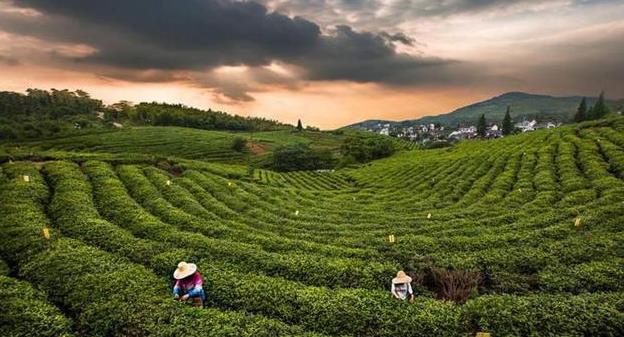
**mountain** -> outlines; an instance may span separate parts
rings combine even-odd
[[[507,106],[511,106],[511,115],[515,122],[525,119],[536,119],[540,121],[556,121],[567,122],[571,121],[582,97],[578,96],[559,97],[518,92],[509,92],[496,97],[460,108],[449,113],[435,116],[427,116],[422,118],[402,121],[368,120],[347,126],[351,128],[367,129],[378,124],[389,124],[397,126],[409,126],[421,124],[437,123],[453,127],[459,125],[476,124],[480,115],[484,113],[488,122],[501,122],[505,114]],[[609,105],[613,107],[622,105],[622,100],[616,101],[608,100]],[[588,106],[592,106],[598,97],[587,97]]]

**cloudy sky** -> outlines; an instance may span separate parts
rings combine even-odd
[[[524,91],[557,95],[592,95],[604,89],[613,98],[624,98],[624,0],[558,0],[548,1],[514,0],[259,0],[255,2],[222,0],[115,0],[97,1],[75,0],[0,0],[0,90],[22,91],[29,87],[83,89],[108,103],[124,99],[132,101],[162,101],[216,109],[243,115],[260,116],[293,123],[300,117],[305,124],[333,128],[365,119],[405,119],[446,112],[460,106],[509,91]]]

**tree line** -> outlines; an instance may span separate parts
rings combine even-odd
[[[151,103],[142,103],[134,105],[126,100],[106,106],[101,100],[92,98],[88,93],[82,90],[71,91],[66,89],[60,90],[55,89],[47,90],[30,88],[24,93],[5,91],[0,92],[0,140],[16,140],[48,137],[78,129],[111,127],[113,123],[140,125],[176,126],[212,130],[262,131],[294,128],[290,125],[283,124],[273,120],[232,115],[220,111],[196,109],[179,104]]]
[[[14,140],[47,137],[69,130],[91,126],[95,118],[94,111],[102,110],[104,106],[101,100],[91,98],[89,94],[81,90],[74,91],[53,89],[49,91],[38,89],[28,89],[25,94],[6,91],[0,92],[0,140]]]
[[[255,117],[246,117],[235,115],[231,115],[224,112],[216,111],[211,109],[205,110],[189,107],[180,104],[152,103],[141,103],[132,107],[128,107],[125,111],[126,116],[120,115],[119,117],[128,119],[136,124],[145,125],[168,126],[177,126],[201,129],[214,130],[257,131],[265,131],[283,129],[290,129],[292,126],[268,119]]]
[[[573,118],[574,122],[579,122],[598,119],[602,118],[608,115],[611,111],[604,98],[604,92],[601,92],[596,102],[593,106],[588,107],[587,103],[587,99],[583,97]],[[502,123],[502,135],[509,135],[516,132],[513,121],[510,114],[511,108],[507,105],[507,110]],[[487,131],[487,122],[484,114],[482,114],[477,123],[477,136],[482,137],[486,137]]]
[[[360,132],[346,134],[338,152],[327,149],[316,149],[305,143],[293,143],[280,146],[274,149],[271,158],[271,168],[280,171],[287,171],[329,169],[337,167],[341,167],[363,163],[390,156],[397,151],[396,143],[389,137],[382,136]]]
[[[587,106],[586,98],[583,97],[577,109],[574,119],[575,123],[576,122],[599,119],[604,117],[611,112],[605,101],[604,96],[604,92],[601,92],[598,99],[594,105],[590,107]]]
[[[513,134],[515,131],[514,123],[511,117],[511,107],[507,105],[507,110],[502,122],[501,132],[504,136]],[[482,137],[486,137],[487,131],[487,122],[483,113],[479,119],[477,125],[477,136]]]

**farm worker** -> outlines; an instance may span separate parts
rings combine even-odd
[[[197,266],[192,263],[180,262],[173,274],[176,281],[175,285],[173,289],[174,299],[182,301],[188,301],[190,298],[196,306],[202,306],[206,296],[203,287],[203,280],[201,275],[197,270]]]
[[[411,302],[414,298],[413,291],[411,285],[412,280],[411,277],[407,276],[405,272],[401,270],[402,271],[398,271],[398,272],[396,277],[392,279],[391,292],[394,297],[401,300],[406,300],[409,293]]]

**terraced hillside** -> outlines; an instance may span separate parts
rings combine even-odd
[[[50,139],[9,144],[0,147],[0,157],[29,157],[33,152],[44,158],[85,158],[111,160],[149,161],[158,158],[192,159],[207,162],[245,165],[251,163],[257,166],[266,166],[272,150],[282,145],[297,143],[308,144],[312,149],[338,152],[346,134],[356,133],[365,137],[377,137],[376,135],[348,130],[338,133],[306,130],[302,132],[288,130],[253,132],[214,131],[177,127],[130,127],[125,129],[115,130],[109,129],[87,132],[83,134],[70,134]],[[404,150],[417,148],[414,143],[392,138],[396,148]],[[238,151],[231,146],[237,137],[247,140],[247,146]]]
[[[0,170],[0,256],[8,266],[0,297],[2,335],[9,335],[38,328],[39,335],[132,336],[471,336],[482,330],[495,336],[623,336],[624,328],[624,118],[614,118],[488,141],[465,142],[447,149],[407,151],[357,168],[333,171],[278,173],[259,169],[249,178],[242,167],[186,160],[167,167],[146,161],[122,162],[107,158],[5,162]],[[180,259],[197,263],[206,280],[209,309],[196,309],[174,302],[170,296],[171,273]],[[417,297],[413,303],[395,301],[389,294],[390,281],[399,268],[413,275]],[[452,296],[449,286],[468,281],[468,300]],[[44,237],[42,229],[50,228],[50,239]],[[30,319],[46,326],[28,325]],[[17,310],[26,320],[15,319]],[[81,144],[64,144],[73,149]]]

